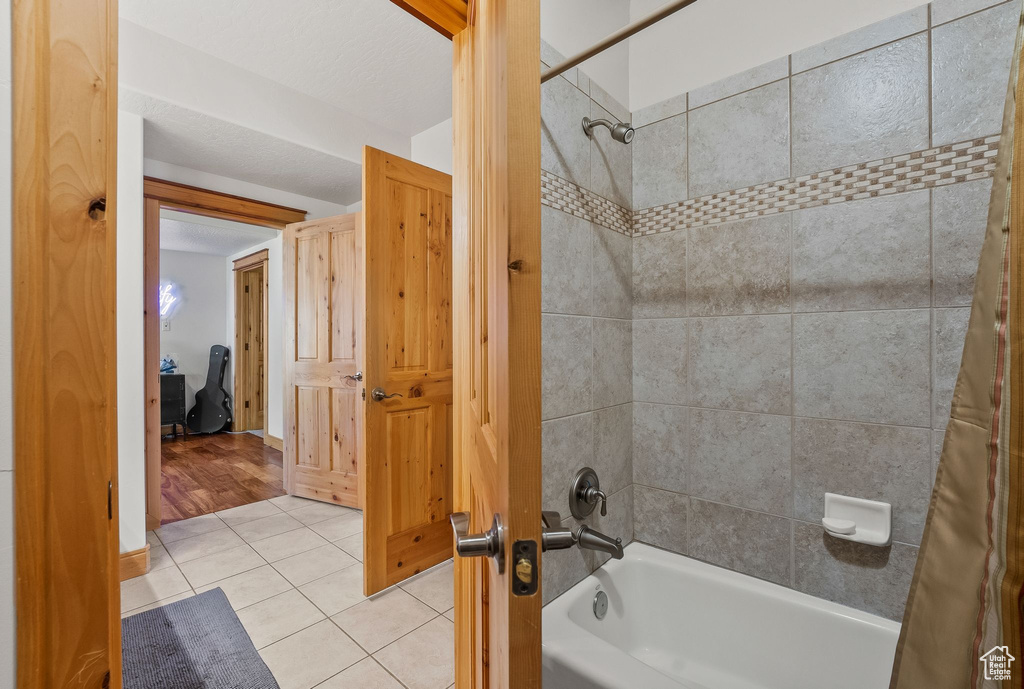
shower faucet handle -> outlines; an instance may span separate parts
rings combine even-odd
[[[607,497],[605,493],[599,489],[592,487],[586,489],[585,494],[585,498],[588,503],[595,504],[599,499],[601,503],[601,508],[600,512],[601,516],[607,516]]]
[[[607,495],[600,489],[600,482],[595,470],[589,467],[584,467],[577,472],[570,485],[569,503],[572,516],[578,519],[582,519],[590,515],[599,500],[601,504],[601,516],[607,516]]]

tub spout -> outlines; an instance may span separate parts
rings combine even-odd
[[[623,550],[620,538],[614,540],[610,537],[587,526],[584,525],[579,527],[576,533],[576,539],[580,548],[604,552],[609,554],[615,559],[623,559]]]

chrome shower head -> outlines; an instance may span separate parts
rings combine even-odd
[[[583,129],[587,136],[592,138],[593,134],[593,128],[596,126],[603,126],[609,129],[614,140],[627,144],[631,143],[634,137],[635,131],[629,123],[613,123],[604,119],[593,120],[588,117],[583,117]]]

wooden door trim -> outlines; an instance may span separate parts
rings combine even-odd
[[[256,266],[269,260],[269,249],[264,249],[240,258],[233,261],[233,271],[243,271]]]
[[[244,360],[241,354],[243,337],[242,324],[242,313],[246,299],[243,287],[244,274],[257,269],[261,271],[263,286],[261,309],[261,336],[263,340],[263,366],[264,374],[262,380],[263,420],[262,429],[266,441],[268,424],[268,380],[269,364],[268,360],[269,348],[267,344],[269,309],[269,251],[265,249],[233,261],[234,300],[235,304],[234,316],[233,413],[232,424],[233,430],[252,430],[252,410],[239,406],[239,401],[249,394],[248,386],[244,386],[245,376],[240,364]],[[251,363],[250,358],[246,356],[245,361]]]
[[[287,224],[305,220],[306,211],[247,198],[209,190],[151,177],[144,177],[144,196],[161,201],[161,207],[186,213],[229,220],[281,230]]]
[[[121,640],[119,614],[119,556],[117,488],[116,339],[116,274],[117,0],[85,0],[73,4],[54,0],[17,0],[12,7],[12,238],[13,404],[16,646],[16,683],[18,687],[99,686],[121,687]],[[65,432],[54,433],[51,420],[61,418]]]
[[[223,219],[281,230],[289,223],[305,220],[306,211],[151,177],[144,177],[144,334],[145,426],[146,506],[147,529],[154,529],[160,526],[162,517],[161,500],[161,461],[159,399],[159,314],[158,303],[160,227],[160,210],[164,208],[201,216]]]
[[[468,0],[393,0],[391,1],[449,39],[466,28],[470,11]]]
[[[123,581],[143,575],[149,572],[150,566],[150,545],[148,542],[143,548],[123,553],[120,556],[120,580]]]

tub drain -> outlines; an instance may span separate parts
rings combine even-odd
[[[608,608],[608,595],[603,591],[598,591],[593,600],[593,611],[595,616],[598,620],[602,620],[606,615]]]

